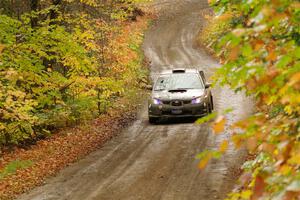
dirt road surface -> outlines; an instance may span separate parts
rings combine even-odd
[[[235,151],[232,146],[222,159],[211,161],[207,168],[201,172],[197,167],[197,161],[195,157],[198,153],[206,149],[215,149],[224,139],[228,138],[230,133],[219,135],[213,134],[208,125],[196,125],[189,121],[177,120],[165,121],[158,125],[150,125],[147,120],[147,105],[140,111],[138,119],[126,130],[104,145],[104,147],[88,156],[84,159],[60,172],[58,176],[48,180],[45,185],[34,190],[20,197],[19,200],[195,200],[204,200],[223,199],[232,188],[237,177],[234,173],[243,161],[243,151]],[[207,0],[164,0],[153,2],[153,7],[157,10],[160,16],[146,35],[144,45],[145,54],[151,62],[152,77],[160,70],[175,67],[189,66],[202,68],[210,76],[219,64],[201,49],[195,47],[195,38],[197,34],[205,24],[203,14],[208,8]],[[227,88],[216,88],[213,92],[215,100],[215,108],[220,111],[233,106],[235,110],[227,116],[229,123],[245,117],[251,112],[251,102],[241,94],[235,94]]]

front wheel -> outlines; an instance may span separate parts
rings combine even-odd
[[[157,117],[149,117],[149,122],[150,124],[154,124],[157,123],[158,119]]]
[[[207,103],[207,114],[213,113],[212,112],[212,106],[210,102],[208,105]]]

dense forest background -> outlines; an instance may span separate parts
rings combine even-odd
[[[134,90],[128,89],[124,94],[124,88],[135,88],[146,82],[147,70],[140,66],[141,56],[132,56],[123,40],[128,37],[130,41],[129,49],[139,54],[139,46],[137,42],[141,39],[142,35],[127,35],[121,27],[128,21],[136,20],[137,15],[143,15],[143,12],[136,7],[137,0],[1,0],[0,5],[0,146],[4,147],[9,145],[22,144],[47,136],[55,129],[76,124],[80,121],[89,119],[106,112],[109,107],[120,97],[133,94]]]

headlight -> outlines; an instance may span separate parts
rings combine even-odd
[[[198,104],[204,101],[204,98],[202,97],[199,97],[192,99],[191,103],[194,104]]]
[[[153,98],[153,104],[158,105],[162,104],[162,101],[159,99]]]

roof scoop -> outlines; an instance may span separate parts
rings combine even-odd
[[[183,93],[188,91],[185,89],[171,89],[173,90],[168,90],[168,92],[173,93]]]
[[[185,69],[173,69],[172,72],[175,73],[185,73]]]

